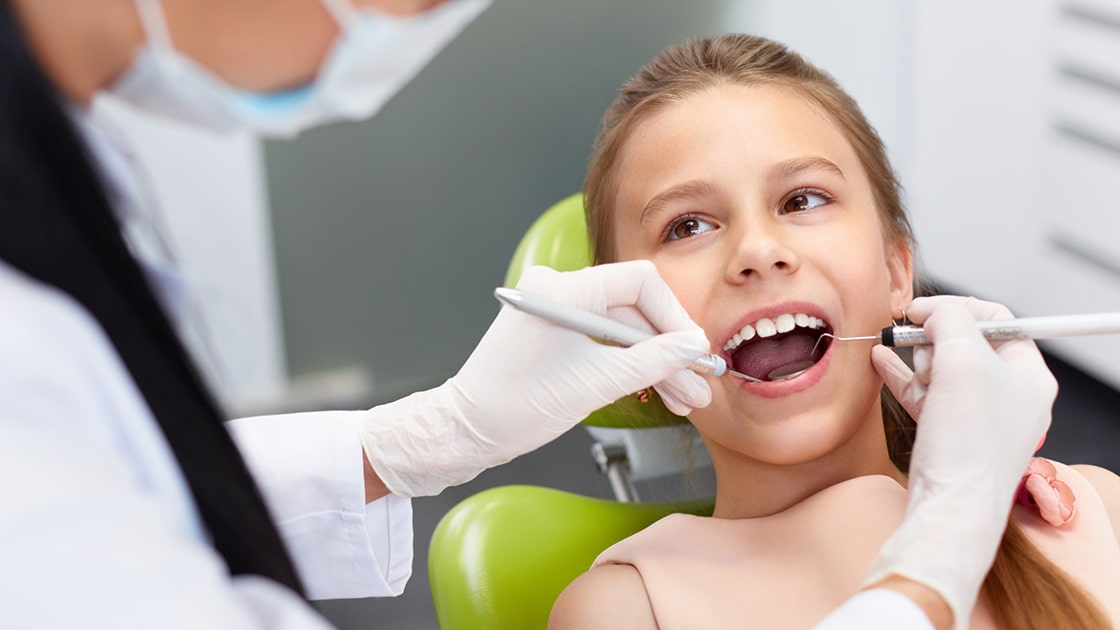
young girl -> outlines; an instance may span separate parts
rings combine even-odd
[[[912,234],[883,145],[854,102],[827,75],[775,42],[755,37],[730,35],[677,46],[656,58],[627,83],[605,117],[584,191],[596,262],[651,259],[690,314],[733,368],[761,380],[711,379],[713,404],[689,416],[705,440],[715,466],[718,486],[713,518],[673,515],[609,549],[557,601],[549,625],[555,628],[808,628],[858,590],[879,547],[900,523],[906,504],[906,460],[912,436],[905,415],[887,393],[870,357],[871,343],[817,343],[823,332],[846,337],[873,333],[905,313],[913,298]],[[1120,622],[1120,548],[1108,515],[1120,513],[1120,478],[1100,469],[1059,466],[1040,475],[1046,499],[1070,488],[1077,504],[1045,505],[1056,526],[1025,505],[1014,510],[1003,544],[971,618],[972,628],[1107,628]],[[877,355],[879,370],[890,370],[890,359]]]

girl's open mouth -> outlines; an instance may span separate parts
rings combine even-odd
[[[732,369],[762,381],[774,382],[795,378],[816,364],[824,355],[831,341],[829,337],[821,338],[822,333],[831,333],[831,326],[822,319],[798,312],[758,319],[755,323],[746,325],[725,344],[723,350]]]

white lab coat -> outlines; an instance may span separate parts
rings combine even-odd
[[[108,339],[92,317],[67,295],[34,280],[0,260],[0,627],[218,628],[321,628],[329,625],[295,593],[263,577],[230,577],[222,559],[211,547],[187,485],[164,435]],[[310,597],[316,599],[399,595],[411,573],[413,542],[411,501],[391,495],[366,506],[359,424],[361,412],[325,412],[241,419],[227,424],[265,498]],[[88,124],[82,111],[74,115],[101,167],[110,197],[127,227],[142,219],[144,201],[126,155]],[[142,246],[136,250],[174,320],[183,324],[181,288],[160,285],[168,262],[148,259]]]
[[[230,577],[220,556],[211,548],[182,473],[164,437],[121,361],[95,321],[69,298],[0,262],[0,587],[0,625],[5,627],[318,628],[327,624],[294,593],[261,577]],[[368,597],[400,594],[412,568],[411,502],[392,495],[365,506],[357,412],[328,412],[236,420],[231,429],[259,485],[312,598]]]

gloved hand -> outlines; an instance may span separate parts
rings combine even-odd
[[[873,348],[872,362],[890,390],[917,420],[918,429],[909,472],[909,499],[904,522],[886,543],[874,563],[864,585],[872,585],[893,574],[920,582],[940,593],[953,611],[955,628],[966,628],[981,585],[991,566],[1009,516],[1015,492],[1039,441],[1049,426],[1058,386],[1033,341],[1002,342],[992,345],[979,334],[975,321],[1013,317],[1002,305],[966,298],[942,296],[916,299],[907,311],[911,319],[923,326],[934,345],[914,348],[915,374],[888,347]]]
[[[711,391],[704,379],[686,368],[710,349],[705,333],[690,318],[649,261],[631,261],[563,273],[542,267],[528,269],[518,284],[518,289],[662,334],[628,348],[610,346],[511,308],[504,307],[460,371],[441,386],[370,410],[363,421],[362,442],[372,466],[392,493],[404,496],[428,496],[474,478],[481,471],[538,448],[573,427],[592,412],[624,396],[653,385],[669,409],[682,416],[710,403]]]

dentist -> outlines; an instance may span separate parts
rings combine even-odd
[[[216,130],[246,128],[271,137],[291,137],[312,126],[370,117],[485,7],[480,0],[0,0],[0,563],[0,617],[5,627],[326,628],[306,599],[399,595],[412,569],[411,497],[432,495],[551,441],[597,408],[652,384],[679,415],[711,401],[707,384],[687,368],[709,345],[649,263],[633,262],[564,274],[533,268],[518,286],[579,307],[641,319],[663,333],[631,348],[607,347],[512,310],[503,309],[460,371],[441,386],[367,411],[309,413],[225,422],[176,333],[175,303],[162,293],[157,268],[131,230],[140,211],[126,153],[89,121],[87,110],[94,96],[106,91],[146,110]],[[939,548],[921,534],[888,550],[879,586],[903,585],[902,615],[916,629],[944,612],[951,597],[941,583],[906,564]],[[925,426],[953,413],[954,392],[976,390],[1001,379],[1007,365],[988,363],[988,380],[929,381],[919,379]],[[939,510],[975,509],[976,485],[955,477],[938,490]],[[1017,481],[1029,453],[980,431],[977,442],[1010,453],[1004,466]],[[962,440],[931,430],[926,450],[936,462]],[[979,530],[955,533],[993,551],[999,539]],[[1012,490],[998,474],[989,485],[997,505]],[[928,533],[944,523],[916,517],[913,532]],[[895,367],[898,388],[912,379]],[[995,417],[991,425],[1006,431],[1010,423]],[[936,392],[949,402],[930,407]],[[947,338],[965,334],[949,325]]]

